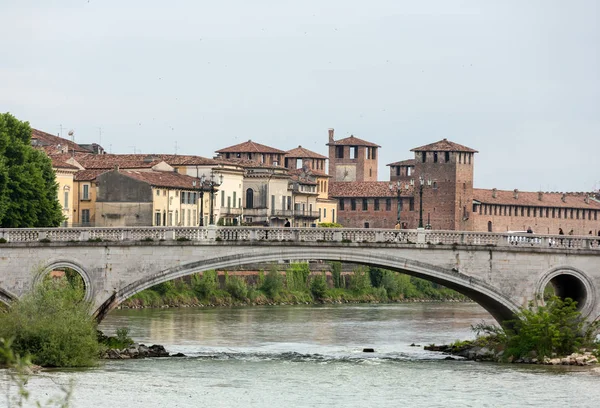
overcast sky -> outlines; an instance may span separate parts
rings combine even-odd
[[[327,128],[334,127],[337,138],[353,135],[380,144],[379,179],[389,181],[388,163],[412,157],[409,149],[445,138],[479,150],[475,163],[475,187],[488,188],[564,191],[586,191],[600,187],[600,1],[594,0],[461,0],[225,0],[215,1],[193,0],[0,0],[0,112],[10,112],[34,127],[54,134],[74,128],[76,143],[98,142],[114,153],[175,153],[212,157],[215,150],[251,139],[286,151],[300,145],[326,155]]]

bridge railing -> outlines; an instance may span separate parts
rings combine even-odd
[[[524,247],[566,249],[591,249],[600,250],[600,237],[561,235],[545,235],[521,233],[499,233],[431,230],[406,230],[334,228],[238,227],[229,227],[209,226],[207,227],[104,227],[94,228],[88,227],[25,229],[0,229],[0,242],[27,243],[39,242],[124,241],[194,241],[198,242],[219,241],[231,242],[244,241],[313,242],[368,243],[388,243],[426,245],[462,245],[512,247]]]

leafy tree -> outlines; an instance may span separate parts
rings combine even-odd
[[[58,226],[64,219],[57,197],[58,187],[50,159],[42,152],[33,148],[31,144],[31,129],[28,123],[19,121],[9,113],[0,114],[0,227],[18,228],[25,227],[47,227]]]
[[[269,298],[274,299],[280,292],[283,288],[283,280],[276,267],[272,266],[270,270],[264,279],[261,289]]]
[[[334,289],[335,288],[342,288],[341,269],[342,269],[341,264],[341,262],[337,261],[333,261],[335,262],[331,262],[331,271],[333,282]]]

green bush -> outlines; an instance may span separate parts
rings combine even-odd
[[[350,282],[350,289],[356,292],[362,292],[371,288],[371,284],[369,275],[366,267],[361,266],[361,267],[356,268],[353,272]]]
[[[13,350],[21,356],[30,355],[33,363],[44,366],[57,367],[73,367],[94,365],[98,357],[99,349],[96,333],[96,325],[90,314],[90,305],[82,301],[81,288],[75,288],[69,284],[67,279],[55,279],[44,280],[29,293],[25,295],[10,308],[8,312],[0,315],[0,338],[13,338]]]
[[[214,270],[209,270],[203,272],[202,276],[198,279],[194,280],[192,290],[197,294],[199,298],[204,299],[208,299],[218,289],[217,272]]]
[[[322,228],[342,228],[342,225],[338,223],[319,223],[318,226]]]
[[[232,276],[227,279],[225,290],[234,298],[238,300],[246,300],[248,293],[248,288],[246,283],[244,279],[236,276]]]
[[[337,261],[335,261],[330,263],[333,283],[333,287],[336,288],[341,288],[342,283],[341,274],[341,262]]]
[[[310,291],[315,299],[321,299],[325,298],[327,293],[328,287],[325,274],[319,274],[312,277],[310,287]]]
[[[278,271],[276,267],[272,267],[268,274],[264,277],[264,281],[260,289],[264,292],[267,297],[271,299],[275,299],[282,289],[283,285],[282,278]]]
[[[306,291],[308,288],[308,278],[310,274],[310,271],[308,263],[292,263],[286,271],[286,286],[288,290],[293,291]]]
[[[8,242],[5,238],[0,238],[0,244],[4,244]]]
[[[389,298],[394,299],[398,298],[400,294],[398,279],[398,274],[390,271],[385,271],[381,279],[381,286],[386,290],[386,294]]]

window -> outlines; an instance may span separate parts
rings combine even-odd
[[[364,228],[367,228],[367,230],[370,226],[369,222],[364,222]]]
[[[89,224],[90,222],[90,210],[88,209],[86,209],[81,211],[81,223],[84,224]]]
[[[250,209],[254,208],[253,201],[253,190],[249,188],[246,192],[246,208]]]
[[[395,168],[396,172],[396,176],[400,176],[400,171],[401,167],[400,166],[396,166]]]
[[[325,207],[323,210],[323,215],[326,219],[327,215],[327,210]]]
[[[186,194],[182,192],[180,199],[181,204],[186,204]]]
[[[438,154],[437,152],[433,152],[433,162],[436,163],[438,162]]]
[[[350,159],[357,159],[358,157],[358,146],[351,146],[349,150],[350,152]]]
[[[184,226],[185,226],[185,220],[186,222],[185,214],[185,210],[182,210],[181,217],[181,225]]]
[[[160,196],[160,190],[156,190],[156,195],[159,196]],[[161,224],[156,224],[159,225]]]
[[[377,148],[375,147],[373,147],[371,153],[371,159],[376,159],[377,157]]]
[[[344,147],[342,146],[336,146],[335,149],[335,157],[338,158],[343,158],[344,156]]]
[[[332,209],[332,222],[336,223],[334,222],[336,222],[335,215],[335,209]]]
[[[225,191],[220,191],[219,193],[221,197],[221,207],[224,207],[225,205]]]
[[[227,198],[227,207],[230,208],[231,208],[231,198],[229,195]]]
[[[351,209],[352,211],[356,211],[356,199],[352,199],[350,200],[351,202]]]
[[[388,198],[386,200],[386,211],[391,211],[391,200],[392,199]]]
[[[379,211],[380,207],[379,209],[379,199],[375,198],[377,199],[374,199],[374,209],[375,211]]]
[[[422,162],[425,163],[426,161],[426,152],[422,152],[422,156],[421,159],[422,157]]]
[[[339,207],[341,211],[344,211],[345,210],[344,205],[345,205],[345,201],[344,199],[340,199],[339,202]]]
[[[445,152],[445,161],[447,164],[450,160],[450,154],[449,152]]]
[[[372,177],[372,170],[370,167],[369,172],[369,177]]]
[[[414,211],[414,198],[411,197],[409,200],[409,211]]]
[[[89,200],[89,187],[91,187],[87,184],[84,184],[83,186],[82,199],[85,200]]]
[[[69,193],[70,192],[66,191],[64,193],[64,206],[63,204],[64,209],[68,209],[69,207]]]
[[[438,186],[436,181],[434,181],[433,184],[433,186],[432,186],[434,190],[437,190]]]
[[[161,224],[161,216],[160,212],[156,212],[155,215],[155,226],[160,226]]]
[[[368,198],[367,200],[366,198],[362,200],[362,210],[364,211],[368,211]]]

